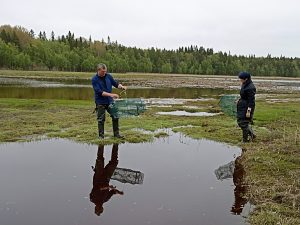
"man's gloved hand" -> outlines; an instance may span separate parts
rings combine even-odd
[[[251,108],[248,108],[246,114],[246,118],[250,118],[251,114]]]

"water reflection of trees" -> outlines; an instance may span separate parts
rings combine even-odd
[[[215,174],[218,180],[222,180],[232,178],[235,186],[234,190],[234,194],[235,200],[232,206],[231,211],[232,213],[236,215],[240,215],[242,212],[244,207],[247,202],[247,197],[246,199],[245,195],[247,191],[247,188],[244,182],[245,174],[245,172],[241,159],[242,156],[238,156],[235,161],[230,162],[222,166],[215,170]]]
[[[18,86],[4,86],[0,84],[0,97],[4,98],[26,98],[49,99],[58,99],[81,100],[89,100],[93,99],[93,93],[89,87],[78,86],[70,87],[60,83],[56,85],[52,85],[45,83],[43,87],[37,86],[26,86],[22,85]],[[127,91],[127,97],[130,98],[173,98],[194,99],[202,97],[210,97],[217,96],[225,91],[223,90],[219,89],[197,88],[189,88],[189,92],[186,91],[186,88],[166,88],[162,89],[156,88],[143,88],[141,89],[131,89]],[[114,90],[114,92],[119,93],[119,90]],[[231,93],[230,91],[226,91],[227,92]]]

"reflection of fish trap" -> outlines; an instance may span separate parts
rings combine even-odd
[[[221,166],[217,169],[214,171],[216,176],[218,180],[222,180],[230,178],[234,177],[233,176],[235,165],[234,161],[231,161],[231,162],[225,165]]]
[[[237,109],[237,102],[239,98],[239,96],[237,95],[223,95],[220,100],[219,103],[219,105],[221,109],[224,113],[225,114],[229,116],[236,117]]]
[[[144,112],[146,110],[146,106],[145,101],[139,98],[127,98],[125,99],[121,99],[115,100],[111,107],[112,107],[111,110],[113,115],[119,117],[124,117],[137,116]]]
[[[122,183],[139,184],[143,184],[144,176],[144,175],[142,172],[124,168],[116,168],[113,175],[112,175],[111,179],[116,180]]]

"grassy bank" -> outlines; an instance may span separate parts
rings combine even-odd
[[[300,121],[300,95],[295,93],[281,95],[271,94],[262,95],[258,98],[255,116],[255,129],[258,136],[257,141],[245,145],[241,145],[241,131],[236,125],[235,119],[224,115],[220,115],[212,117],[180,117],[155,114],[160,111],[185,110],[192,112],[204,111],[209,112],[219,112],[218,101],[213,99],[205,102],[188,102],[186,105],[195,107],[188,109],[181,105],[176,105],[171,108],[151,107],[142,115],[138,117],[121,119],[121,133],[126,136],[125,141],[130,143],[147,142],[168,134],[158,128],[169,128],[197,139],[206,138],[240,146],[246,150],[241,157],[247,174],[245,182],[248,186],[247,196],[250,202],[256,205],[256,209],[249,218],[251,224],[287,224],[296,225],[300,224]],[[99,143],[97,132],[96,115],[92,113],[95,105],[89,101],[67,100],[0,99],[0,142],[32,140],[44,136],[66,138],[85,143]],[[106,123],[106,138],[103,143],[108,144],[120,141],[112,138],[111,120],[107,116]],[[51,76],[56,76],[54,73],[50,72]],[[291,101],[286,103],[286,99]]]
[[[262,101],[257,104],[256,118],[254,127],[258,134],[258,138],[255,142],[240,146],[245,150],[242,159],[247,174],[245,182],[249,187],[248,197],[250,202],[256,206],[256,209],[250,218],[250,223],[259,225],[264,224],[290,224],[295,225],[300,224],[300,126],[300,103],[268,103]],[[229,119],[220,118],[215,118],[205,122],[204,126],[195,128],[178,128],[176,130],[184,133],[194,138],[207,138],[232,143],[236,143],[236,135],[240,136],[240,131],[233,129],[234,122]]]

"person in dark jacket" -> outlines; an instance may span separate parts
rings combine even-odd
[[[241,72],[238,76],[241,82],[240,97],[237,104],[237,122],[239,126],[242,130],[243,140],[243,142],[249,142],[249,136],[251,141],[253,141],[254,140],[256,136],[253,131],[250,125],[250,124],[253,120],[253,118],[255,107],[255,100],[256,88],[253,83],[251,79],[251,74],[247,72]]]
[[[247,191],[247,187],[244,182],[245,175],[245,171],[242,163],[241,162],[241,157],[243,156],[238,156],[235,161],[235,165],[233,175],[233,181],[235,188],[234,187],[234,192],[235,200],[231,210],[232,213],[236,215],[240,215],[242,212],[245,205],[248,201],[245,195]]]
[[[94,170],[93,182],[93,186],[92,190],[90,194],[90,201],[95,204],[95,214],[99,216],[104,212],[103,204],[110,200],[113,195],[118,194],[123,195],[124,193],[120,191],[113,186],[109,184],[111,178],[118,164],[118,145],[114,143],[111,154],[111,159],[108,164],[104,167],[104,145],[99,145],[98,150],[97,157]]]
[[[107,66],[102,63],[97,65],[97,71],[96,75],[92,79],[92,84],[94,91],[95,100],[97,116],[98,126],[98,134],[100,139],[104,139],[104,131],[105,113],[106,111],[111,115],[112,121],[114,137],[119,138],[124,138],[119,132],[119,120],[118,116],[112,113],[112,106],[114,99],[118,99],[120,95],[112,93],[112,87],[119,88],[124,90],[128,89],[113,78],[111,74],[107,73]]]

